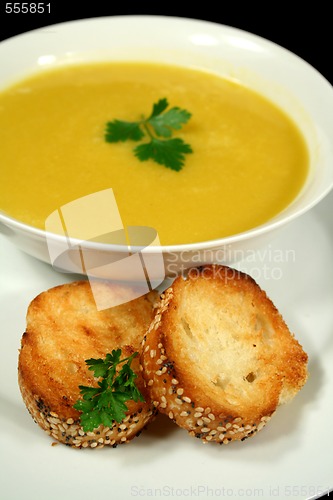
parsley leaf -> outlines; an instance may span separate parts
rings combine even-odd
[[[144,137],[144,132],[140,128],[140,122],[130,122],[118,120],[114,120],[113,122],[108,122],[105,135],[106,142],[116,142],[129,140],[138,141]]]
[[[150,137],[150,142],[144,143],[138,146],[133,150],[136,157],[141,161],[145,161],[150,159],[173,170],[178,171],[182,168],[185,162],[185,154],[193,152],[191,146],[179,138],[170,139],[174,130],[180,130],[183,125],[187,123],[191,116],[187,110],[176,107],[167,110],[169,104],[167,98],[162,98],[153,104],[152,112],[148,118],[133,122],[122,121],[117,119],[107,123],[106,127],[105,140],[108,142],[124,142],[128,140],[138,141],[142,139],[146,136]]]
[[[117,349],[106,355],[105,359],[96,359],[92,358],[85,361],[90,370],[93,371],[96,378],[100,378],[103,380],[98,381],[98,387],[79,386],[81,398],[72,406],[82,413],[80,417],[81,424],[85,432],[92,431],[97,428],[102,424],[107,427],[111,427],[114,421],[120,422],[125,418],[127,410],[126,402],[130,400],[139,401],[144,401],[143,397],[136,385],[135,380],[137,376],[130,366],[133,359],[138,353],[134,353],[128,358],[120,359],[121,355],[121,349]],[[117,366],[123,363],[121,369],[117,371]]]
[[[168,102],[166,98],[163,98],[158,101],[158,102],[153,104],[153,109],[151,114],[149,118],[147,119],[149,120],[154,117],[157,116],[163,112],[168,106]]]
[[[155,132],[157,136],[164,137],[171,137],[172,133],[172,129],[179,130],[183,124],[187,123],[191,115],[188,111],[175,107],[167,111],[162,115],[158,115],[153,117],[148,120],[148,123],[153,127]]]
[[[176,138],[165,140],[163,140],[152,138],[150,142],[137,146],[134,150],[134,154],[142,161],[152,159],[156,162],[177,171],[181,170],[185,160],[184,154],[193,152],[192,151],[191,147],[180,138]]]

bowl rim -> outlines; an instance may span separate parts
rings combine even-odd
[[[118,22],[138,20],[142,22],[154,22],[159,21],[167,23],[177,22],[189,25],[206,27],[228,32],[251,38],[267,47],[271,47],[283,54],[293,58],[299,64],[306,65],[308,69],[319,76],[333,88],[329,81],[314,67],[304,59],[288,49],[264,37],[237,27],[211,21],[187,17],[149,14],[132,14],[128,15],[100,16],[65,21],[44,26],[10,37],[0,42],[0,48],[21,39],[34,36],[43,31],[53,28],[67,29],[74,25],[79,25],[110,22]],[[290,222],[312,208],[322,200],[333,189],[333,178],[319,194],[303,206],[289,213],[285,213],[299,197],[303,190],[297,196],[286,208],[264,223],[242,232],[219,238],[190,243],[166,245],[160,245],[144,247],[146,253],[173,253],[196,251],[212,249],[251,239],[276,229]],[[14,228],[38,238],[47,239],[63,244],[67,240],[66,236],[50,232],[25,223],[0,211],[0,223],[10,228]],[[81,240],[77,238],[69,238],[72,246],[79,245],[96,250],[121,252],[128,253],[128,245],[112,244],[86,240]],[[132,251],[140,251],[143,247],[132,246]]]
[[[310,210],[324,198],[329,194],[333,187],[333,179],[331,184],[327,186],[326,190],[322,191],[321,195],[314,199],[304,207],[299,209],[284,217],[276,220],[272,219],[261,225],[255,227],[243,232],[221,238],[192,243],[168,245],[140,246],[131,246],[132,252],[139,252],[144,248],[145,253],[153,254],[156,253],[179,253],[205,250],[219,248],[252,239],[265,234],[281,227],[297,218]],[[1,223],[10,228],[15,228],[23,232],[28,233],[33,236],[64,245],[68,240],[66,236],[46,231],[24,223],[3,213],[0,213],[0,225]],[[129,245],[123,245],[111,244],[79,239],[70,237],[70,246],[74,247],[78,246],[99,251],[110,251],[122,253],[128,253],[129,249]],[[280,212],[276,217],[281,216]]]

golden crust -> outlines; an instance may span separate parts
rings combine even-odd
[[[191,270],[186,279],[179,277],[163,295],[150,328],[144,339],[141,360],[145,380],[155,406],[192,435],[200,438],[205,442],[213,441],[226,444],[231,441],[244,439],[255,434],[267,423],[279,405],[292,399],[307,380],[307,355],[287,327],[281,316],[271,301],[251,277],[228,267],[211,265]]]
[[[84,433],[79,421],[80,413],[72,407],[80,396],[79,385],[97,385],[93,373],[88,370],[85,360],[91,358],[102,358],[113,349],[121,348],[124,357],[140,350],[142,338],[154,315],[154,304],[158,294],[153,292],[127,303],[101,311],[97,311],[89,282],[81,281],[55,287],[37,296],[30,304],[27,315],[27,328],[22,338],[19,356],[18,373],[19,384],[23,399],[34,420],[54,438],[68,445],[78,447],[102,447],[106,444],[114,445],[127,442],[140,432],[156,413],[144,385],[138,358],[133,358],[132,367],[138,376],[136,380],[139,390],[144,394],[145,402],[128,402],[128,412],[122,424],[115,423],[111,429],[101,426],[93,432]],[[103,283],[97,283],[98,292],[106,298],[125,292],[122,287]]]

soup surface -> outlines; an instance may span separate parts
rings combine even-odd
[[[287,115],[266,99],[237,82],[198,70],[147,63],[116,63],[67,66],[41,72],[12,86],[0,94],[0,209],[11,216],[33,226],[44,229],[45,220],[51,213],[65,204],[86,195],[112,187],[124,225],[146,225],[157,229],[162,245],[189,243],[218,238],[242,232],[267,221],[286,207],[296,196],[304,183],[308,169],[308,153],[303,137]],[[150,114],[153,103],[164,97],[174,106],[186,109],[192,114],[191,120],[173,134],[191,145],[194,153],[186,155],[185,166],[178,172],[150,160],[141,163],[134,155],[133,148],[138,144],[132,141],[109,143],[104,140],[106,123],[115,119],[133,121]]]

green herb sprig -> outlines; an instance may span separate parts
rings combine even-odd
[[[107,427],[111,427],[114,421],[120,422],[125,418],[128,408],[125,403],[130,400],[139,401],[145,401],[135,383],[137,376],[130,366],[132,361],[138,354],[137,351],[127,358],[121,359],[121,349],[117,349],[106,355],[105,359],[89,359],[85,361],[96,378],[100,378],[103,380],[98,381],[98,387],[79,386],[80,392],[83,399],[79,399],[73,406],[77,410],[82,412],[80,419],[84,432],[92,431],[97,428],[102,424]],[[124,363],[120,370],[117,372],[117,365]]]
[[[105,140],[110,143],[119,142],[124,142],[128,140],[139,141],[148,136],[149,142],[141,144],[134,148],[134,155],[141,161],[145,161],[150,159],[173,170],[178,171],[183,167],[185,160],[185,154],[192,153],[192,148],[180,138],[171,138],[173,131],[181,129],[183,125],[187,123],[191,116],[187,110],[176,107],[167,110],[169,104],[167,98],[163,98],[153,104],[152,112],[148,118],[143,118],[139,121],[129,122],[116,119],[106,124]]]

